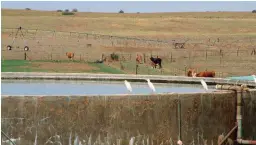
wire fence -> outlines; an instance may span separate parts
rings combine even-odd
[[[197,41],[193,40],[188,41],[185,43],[182,41],[165,41],[124,37],[89,33],[71,32],[63,32],[49,31],[34,29],[20,29],[23,33],[17,33],[19,29],[15,28],[2,28],[2,59],[39,60],[60,61],[69,60],[65,52],[73,52],[74,56],[73,60],[83,62],[100,62],[104,60],[104,63],[108,64],[113,63],[121,69],[129,73],[144,74],[182,75],[186,75],[187,70],[190,68],[196,68],[197,71],[212,70],[216,70],[218,78],[232,75],[244,75],[251,74],[256,72],[256,54],[254,40],[248,39],[241,42],[236,41],[226,41],[230,43],[209,43],[204,40]],[[150,56],[157,57],[157,56],[162,59],[163,69],[152,69],[150,58]],[[136,59],[137,54],[142,55],[142,60],[141,64],[137,64]],[[111,56],[112,52],[118,55],[118,60],[114,60]],[[186,44],[181,48],[177,48],[175,44]],[[7,49],[8,44],[12,46],[12,50],[11,51]],[[29,45],[29,50],[25,52],[24,47]],[[127,50],[136,50],[133,52],[127,52]],[[139,50],[147,50],[143,52]]]

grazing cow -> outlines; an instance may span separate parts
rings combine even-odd
[[[196,73],[194,69],[189,69],[188,73],[187,74],[188,77],[215,77],[215,71],[205,71],[197,73]]]
[[[66,56],[68,56],[68,58],[73,60],[74,58],[74,53],[70,52],[66,52]]]
[[[141,64],[142,62],[142,55],[138,54],[137,54],[136,58],[136,62],[137,64]]]
[[[153,58],[151,55],[150,59],[153,63],[155,69],[157,64],[158,66],[159,64],[159,68],[162,68],[162,63],[161,65],[162,59],[160,57],[159,59],[157,55],[157,58]]]

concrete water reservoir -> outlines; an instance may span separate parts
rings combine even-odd
[[[100,144],[123,145],[134,144],[141,145],[175,145],[180,138],[185,145],[215,145],[219,144],[219,140],[228,134],[234,127],[237,121],[236,111],[237,105],[237,93],[233,91],[227,91],[187,93],[151,94],[149,89],[145,88],[148,94],[140,94],[140,92],[135,92],[135,94],[128,94],[123,83],[108,82],[107,86],[115,88],[122,87],[123,89],[120,93],[112,95],[105,92],[100,95],[56,95],[52,96],[44,95],[23,95],[23,98],[18,95],[2,95],[2,101],[1,108],[2,112],[1,120],[2,130],[6,136],[2,135],[3,140],[2,143],[8,141],[7,136],[15,140],[17,144],[23,145],[42,144],[46,145],[55,144],[68,144],[77,145],[81,144],[85,145],[89,144],[102,145]],[[256,90],[251,89],[242,93],[242,117],[242,139],[252,140],[256,140]],[[236,143],[237,131],[235,130],[227,138],[224,144],[232,145]],[[19,78],[31,78],[29,74],[24,74]],[[14,77],[9,77],[10,79],[17,78],[19,74],[10,74]],[[56,78],[51,74],[46,74],[51,78]],[[37,77],[48,78],[44,75],[40,76],[33,75]],[[163,80],[173,79],[171,77],[163,78]],[[8,76],[2,73],[2,78]],[[65,79],[65,74],[61,76]],[[122,95],[123,91],[127,94]],[[116,79],[120,79],[115,76]]]

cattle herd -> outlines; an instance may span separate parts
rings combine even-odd
[[[215,71],[208,71],[198,72],[198,73],[194,70],[196,69],[189,69],[187,73],[187,76],[190,77],[215,77]],[[159,69],[162,69],[162,59],[157,56],[155,59],[152,55],[151,55],[150,59],[152,68],[156,68],[156,66],[159,66]],[[136,64],[142,64],[142,55],[138,54],[136,56]],[[72,52],[66,52],[66,56],[71,60],[74,60],[74,53]],[[100,60],[100,63],[104,63],[102,62],[107,60],[106,59],[102,60]],[[98,60],[97,63],[99,63]]]

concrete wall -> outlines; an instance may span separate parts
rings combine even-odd
[[[180,99],[181,115],[181,139],[185,145],[193,144],[202,145],[216,145],[219,135],[223,134],[225,135],[235,126],[236,102],[236,94],[233,92],[214,92],[216,93],[188,94],[172,94],[152,95],[148,96],[144,95],[108,96],[96,96],[92,97],[84,96],[73,96],[69,97],[63,96],[45,97],[28,97],[2,96],[2,131],[12,138],[21,138],[18,144],[27,145],[32,145],[35,141],[37,135],[37,145],[56,143],[60,141],[62,145],[67,145],[72,139],[72,145],[77,137],[83,144],[94,144],[98,145],[102,143],[119,145],[128,144],[132,137],[135,137],[134,144],[140,145],[144,145],[152,144],[156,145],[163,144],[169,145],[176,144],[179,132],[178,125],[178,103]],[[255,139],[256,131],[256,92],[244,93],[244,109],[243,134],[245,139]],[[231,138],[235,138],[236,132],[234,132]],[[3,141],[7,138],[2,135]]]

